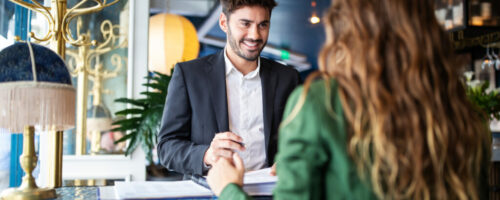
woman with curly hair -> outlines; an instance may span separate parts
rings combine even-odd
[[[274,191],[274,199],[484,199],[488,197],[487,171],[490,158],[490,139],[485,115],[477,110],[467,99],[463,85],[460,80],[460,71],[447,36],[434,17],[434,0],[334,0],[324,19],[327,38],[319,57],[320,72],[309,77],[304,86],[298,89],[291,95],[286,107],[284,120],[281,125],[277,161],[277,173],[279,180]],[[220,195],[220,199],[250,199],[241,189],[243,172],[242,162],[236,153],[232,159],[220,159],[208,173],[208,182],[216,195]]]

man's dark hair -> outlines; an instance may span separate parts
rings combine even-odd
[[[271,14],[273,9],[278,4],[273,0],[220,0],[222,6],[223,12],[228,18],[230,14],[231,14],[236,10],[242,7],[247,6],[260,6],[266,8],[269,12],[269,14]]]

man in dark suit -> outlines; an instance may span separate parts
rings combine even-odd
[[[255,170],[272,165],[277,148],[277,133],[287,98],[299,82],[298,72],[294,69],[264,58],[260,58],[260,53],[266,44],[269,32],[271,11],[276,5],[275,0],[221,0],[223,11],[220,16],[219,23],[221,28],[227,35],[227,43],[225,49],[215,54],[187,62],[177,64],[170,82],[161,126],[159,134],[158,153],[162,165],[171,170],[185,174],[205,175],[213,162],[222,157],[232,158],[234,152],[239,153],[243,159],[247,170]]]

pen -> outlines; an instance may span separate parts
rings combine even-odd
[[[243,142],[233,141],[239,144],[244,147],[245,147],[245,144]]]

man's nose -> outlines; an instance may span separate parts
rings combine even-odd
[[[247,36],[247,38],[255,40],[257,40],[261,39],[261,35],[259,31],[259,29],[257,25],[253,26],[252,25],[249,29]]]

